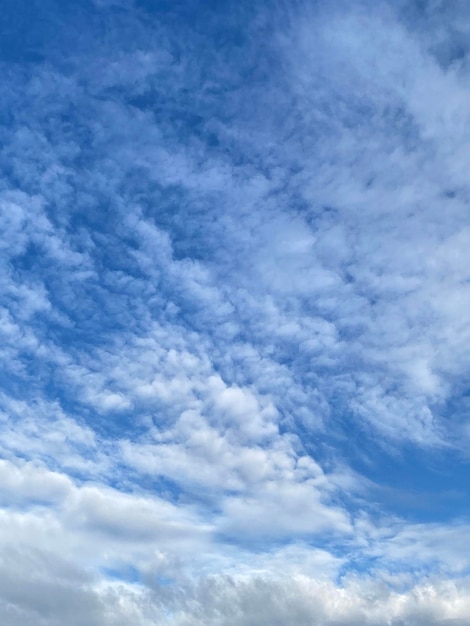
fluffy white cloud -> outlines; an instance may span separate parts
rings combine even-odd
[[[442,2],[423,7],[364,2],[309,7],[306,3],[231,8],[181,17],[179,4],[155,13],[144,2],[99,1],[83,7],[42,7],[48,20],[58,20],[41,52],[45,61],[8,64],[1,99],[5,115],[0,162],[5,173],[0,190],[0,385],[0,619],[8,625],[186,625],[315,624],[319,626],[468,624],[467,542],[470,528],[461,515],[467,496],[464,461],[470,432],[465,385],[469,372],[468,108],[468,11],[456,2],[443,13]],[[386,495],[401,489],[429,497],[433,481],[437,491],[462,490],[448,510],[400,506]]]

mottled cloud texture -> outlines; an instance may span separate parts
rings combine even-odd
[[[470,332],[470,6],[464,1],[343,2],[104,0],[73,2],[7,0],[0,19],[0,170],[0,622],[6,626],[465,626],[470,624],[469,416]]]

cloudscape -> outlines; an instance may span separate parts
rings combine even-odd
[[[470,625],[470,177],[470,4],[464,0],[4,0],[1,7],[0,352],[0,623],[5,626],[463,626]]]

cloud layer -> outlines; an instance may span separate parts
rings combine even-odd
[[[0,274],[0,618],[7,625],[234,625],[315,624],[319,626],[469,624],[468,559],[463,547],[469,543],[468,422],[470,234],[468,204],[468,10],[464,3],[339,3],[225,2],[215,8],[196,2],[94,1],[66,5],[42,2],[33,21],[29,3],[14,4],[6,12],[0,55],[4,78],[1,96]]]

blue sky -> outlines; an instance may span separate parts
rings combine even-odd
[[[135,1],[5,2],[1,18],[0,255],[0,618],[7,626],[151,626],[252,626],[465,625],[470,623],[469,501],[470,243],[469,183],[470,9],[465,2],[263,2]]]

